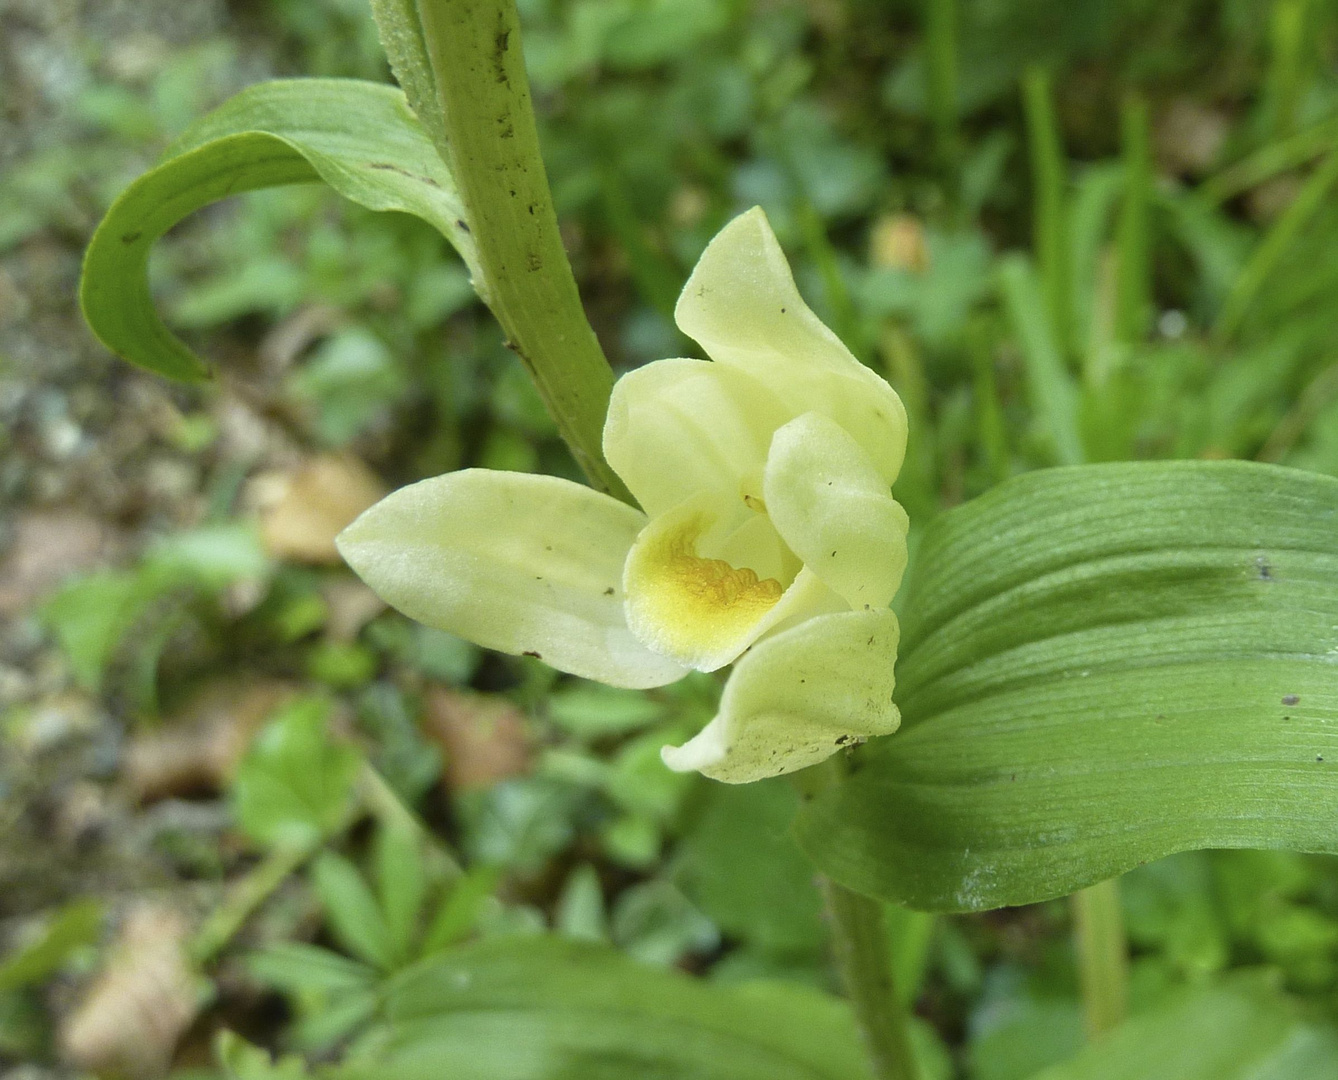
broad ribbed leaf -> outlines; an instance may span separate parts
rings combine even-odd
[[[193,125],[170,149],[161,164],[135,181],[115,202],[95,233],[85,257],[80,297],[86,319],[104,345],[134,363],[177,380],[197,380],[208,376],[207,366],[162,323],[154,309],[147,278],[149,253],[155,241],[172,226],[207,204],[244,191],[292,183],[323,180],[343,196],[369,209],[402,211],[416,215],[438,228],[459,252],[479,282],[476,251],[452,177],[398,89],[358,80],[300,79],[264,83],[247,89]]]
[[[1307,1024],[1298,1017],[1294,1004],[1258,973],[1250,973],[1222,986],[1187,993],[1127,1022],[1108,1036],[1092,1044],[1070,1060],[1035,1075],[1031,1080],[1338,1080],[1338,1035],[1330,1025]]]
[[[1055,897],[1179,850],[1251,846],[1338,853],[1338,479],[1243,462],[1167,462],[1056,468],[1019,477],[937,520],[926,532],[905,597],[897,698],[904,718],[901,732],[871,747],[848,782],[811,803],[798,820],[801,843],[823,870],[851,888],[929,910],[979,910]]]
[[[817,992],[781,983],[723,988],[639,964],[608,948],[552,938],[492,939],[426,962],[390,984],[387,1000],[388,1030],[374,1036],[367,1065],[352,1064],[340,1075],[355,1080],[627,1080],[870,1080],[859,1036],[844,1004]]]

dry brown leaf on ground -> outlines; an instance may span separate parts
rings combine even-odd
[[[327,606],[326,634],[331,640],[342,643],[353,642],[366,624],[386,610],[388,605],[367,586],[356,578],[350,576],[345,578],[333,577],[321,584],[321,595]]]
[[[277,707],[296,692],[291,684],[277,680],[261,680],[245,684],[230,682],[210,686],[197,695],[177,717],[162,728],[136,736],[127,748],[122,773],[133,797],[140,802],[222,788],[251,741],[253,735]]]
[[[427,695],[424,723],[426,734],[435,739],[444,751],[446,781],[453,792],[485,787],[504,779],[524,774],[529,770],[531,749],[523,713],[510,702],[499,698],[435,687]]]
[[[175,1045],[195,1017],[200,999],[197,981],[185,953],[189,927],[181,913],[161,903],[140,901],[127,915],[102,971],[96,976],[79,1005],[64,1018],[59,1027],[58,1042],[62,1056],[71,1066],[97,1072],[117,1073],[145,1079],[164,1075],[171,1061]]]
[[[340,560],[334,544],[335,537],[360,514],[386,493],[381,481],[359,460],[351,456],[327,454],[313,457],[294,469],[262,473],[251,481],[250,495],[259,512],[262,539],[270,554],[283,559],[316,564],[337,564]]]
[[[74,509],[49,509],[29,512],[20,517],[15,524],[12,542],[0,566],[0,617],[16,616],[72,574],[107,560],[115,547],[116,536],[110,527],[92,515]]]

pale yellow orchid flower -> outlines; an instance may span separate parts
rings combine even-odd
[[[411,617],[495,650],[538,657],[559,670],[620,687],[649,688],[736,662],[715,718],[688,743],[662,751],[668,767],[738,783],[788,772],[822,761],[843,745],[896,730],[900,715],[892,700],[898,624],[889,606],[906,564],[907,515],[889,492],[903,461],[907,432],[905,408],[891,386],[858,361],[802,301],[764,212],[756,208],[729,223],[708,245],[677,303],[676,322],[713,358],[659,360],[627,374],[615,384],[604,432],[604,452],[643,510],[569,481],[547,476],[469,469],[410,485],[376,504],[339,536],[339,547],[348,563],[382,598]]]

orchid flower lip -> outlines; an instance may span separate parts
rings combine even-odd
[[[890,494],[906,448],[906,411],[890,385],[855,359],[803,302],[763,211],[755,208],[731,221],[708,245],[677,302],[675,321],[711,358],[658,360],[624,375],[614,386],[602,439],[606,458],[636,498],[640,511],[575,483],[548,477],[467,469],[399,490],[368,511],[339,538],[349,564],[386,600],[411,616],[492,648],[535,655],[567,672],[620,686],[648,688],[673,681],[692,668],[709,672],[735,663],[716,717],[697,737],[663,754],[668,766],[738,783],[804,767],[851,743],[895,730],[900,717],[891,701],[897,634],[889,606],[906,563],[906,515]]]

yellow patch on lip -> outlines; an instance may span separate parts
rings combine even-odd
[[[629,624],[646,644],[665,655],[702,670],[712,670],[731,661],[742,650],[753,628],[781,598],[785,587],[775,578],[761,578],[752,568],[736,567],[724,560],[702,557],[697,552],[697,542],[710,523],[707,514],[697,513],[676,522],[661,521],[662,529],[656,531],[654,522],[629,556],[625,578]]]

